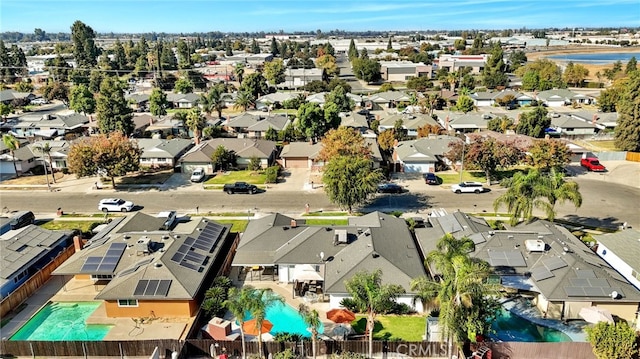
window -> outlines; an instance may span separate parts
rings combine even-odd
[[[118,302],[118,306],[121,307],[138,307],[138,300],[134,299],[119,299]]]

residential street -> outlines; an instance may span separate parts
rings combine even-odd
[[[149,213],[155,213],[169,209],[176,209],[181,215],[208,212],[220,213],[225,212],[279,212],[291,215],[299,215],[303,213],[308,202],[311,211],[339,209],[329,202],[323,190],[318,188],[306,191],[283,188],[278,188],[254,195],[228,195],[219,191],[209,191],[201,190],[193,191],[172,189],[161,191],[155,189],[127,191],[97,190],[86,192],[49,192],[3,191],[0,196],[3,211],[31,210],[40,217],[53,215],[59,206],[67,213],[79,212],[93,213],[97,212],[97,203],[102,197],[120,197],[132,201],[140,207],[136,209]],[[577,210],[571,205],[567,204],[558,206],[558,218],[565,218],[577,223],[582,223],[596,226],[617,227],[626,222],[629,226],[640,228],[640,215],[637,210],[640,197],[640,188],[591,179],[576,178],[583,194],[583,206]],[[425,214],[433,210],[442,208],[450,212],[457,210],[472,212],[493,212],[492,202],[504,189],[498,186],[492,186],[492,191],[481,195],[469,194],[456,195],[449,190],[438,186],[429,187],[416,181],[403,183],[410,192],[400,195],[394,194],[378,195],[370,205],[364,208],[365,211],[379,210],[383,211],[398,210]]]

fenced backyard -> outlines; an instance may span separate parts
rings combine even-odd
[[[232,357],[240,359],[242,351],[241,341],[220,341],[204,339],[189,339],[184,341],[176,340],[110,341],[77,341],[55,342],[31,341],[0,341],[0,356],[57,357],[73,356],[80,357],[149,357],[157,346],[160,358],[171,358],[174,351],[181,359],[210,357],[220,355],[223,349]],[[492,358],[544,359],[567,358],[595,359],[590,343],[584,342],[539,343],[509,342],[487,343],[492,350]],[[409,357],[416,358],[446,358],[448,348],[445,343],[430,342],[373,341],[374,356],[385,358]],[[318,357],[326,357],[344,352],[350,352],[368,355],[368,342],[364,340],[349,340],[347,341],[318,341]],[[311,357],[311,342],[307,341],[303,343],[299,342],[265,342],[263,348],[265,358],[289,348],[296,354]],[[258,354],[258,342],[249,340],[246,344],[247,356]]]

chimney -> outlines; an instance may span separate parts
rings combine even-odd
[[[81,237],[79,236],[74,236],[73,239],[75,252],[79,252],[83,247],[83,242]]]
[[[294,219],[292,219],[290,223],[291,228],[296,228],[297,226],[297,221]]]

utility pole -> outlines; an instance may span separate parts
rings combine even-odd
[[[461,165],[460,174],[460,183],[462,183],[463,172],[464,168],[464,162],[465,144],[463,140],[462,149]]]

